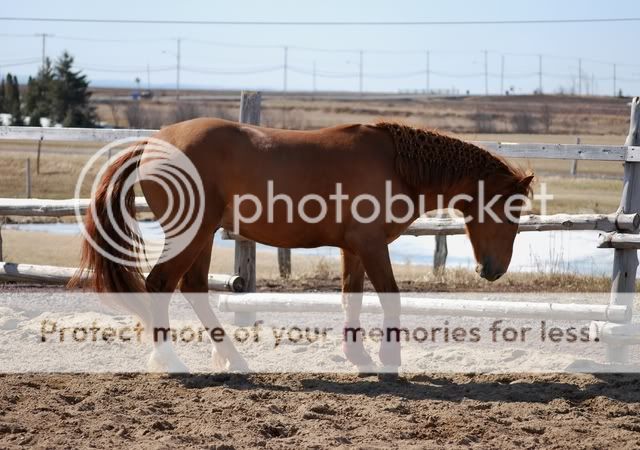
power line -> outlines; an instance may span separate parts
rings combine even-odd
[[[173,71],[177,68],[174,65],[168,66],[151,67],[129,68],[117,68],[100,66],[88,65],[81,65],[82,70],[87,70],[95,72],[101,72],[124,73],[138,73],[147,71],[154,72],[160,72]]]
[[[34,56],[30,57],[26,57],[15,59],[6,59],[0,60],[0,64],[2,64],[21,63],[29,61],[36,60],[40,59],[40,57]]]
[[[587,18],[537,19],[476,20],[467,20],[453,21],[449,20],[439,21],[428,20],[406,21],[273,21],[267,20],[263,21],[257,20],[187,20],[137,19],[72,18],[38,17],[0,17],[0,21],[27,22],[76,23],[138,24],[165,25],[215,25],[238,26],[450,26],[473,25],[505,25],[566,24],[640,22],[640,17]]]
[[[343,53],[350,54],[362,52],[370,54],[405,55],[424,54],[425,49],[388,49],[364,48],[360,49],[350,48],[328,48],[287,45],[289,51],[328,53],[339,54]],[[163,37],[141,38],[103,38],[63,35],[55,35],[47,34],[47,38],[54,39],[86,42],[127,43],[141,43],[174,41],[174,39]],[[187,38],[182,38],[183,42],[215,46],[224,48],[271,49],[277,50],[282,48],[286,45],[265,44],[243,44]],[[504,52],[497,50],[486,50],[491,54],[498,54],[509,56],[538,58],[539,57],[569,60],[576,60],[578,56],[535,53]],[[582,61],[596,64],[611,65],[615,63],[619,67],[640,67],[640,64],[635,64],[620,62],[607,61],[581,57]],[[477,50],[428,50],[432,54],[440,54],[444,55],[477,54]],[[0,37],[37,38],[41,37],[43,33],[31,34],[0,33]],[[0,18],[1,21],[7,18]],[[628,20],[636,20],[631,18]]]
[[[5,63],[1,63],[0,61],[0,68],[13,67],[23,66],[34,65],[39,63],[41,59],[40,58],[36,58],[28,61],[19,62]]]
[[[273,72],[280,71],[284,68],[281,64],[276,66],[268,66],[234,70],[236,69],[219,69],[199,67],[189,66],[183,66],[181,70],[188,72],[207,74],[224,75],[251,75],[256,74]]]
[[[88,42],[127,43],[133,43],[138,42],[142,43],[155,42],[165,42],[173,40],[169,38],[160,38],[162,37],[152,38],[107,38],[85,37],[79,36],[59,35],[55,34],[54,38],[61,40],[73,41]]]

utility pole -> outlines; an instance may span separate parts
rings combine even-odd
[[[614,62],[613,67],[613,94],[614,98],[617,94],[616,92],[617,90],[617,80],[616,69],[616,65]]]
[[[582,60],[580,57],[578,60],[578,95],[582,95]]]
[[[150,66],[148,62],[147,65],[147,90],[150,94],[151,91],[150,84]]]
[[[542,75],[542,55],[539,55],[539,69],[538,73],[539,79],[539,93],[541,96],[543,92]]]
[[[179,37],[177,40],[177,51],[176,56],[177,60],[176,83],[176,107],[178,107],[180,102],[180,82],[181,60],[181,40]]]
[[[503,55],[501,55],[501,71],[500,92],[501,90],[500,95],[504,95],[505,92],[504,87],[504,76],[505,60],[505,56]]]
[[[430,51],[427,51],[426,54],[426,94],[428,95],[430,91]]]
[[[53,35],[52,34],[42,33],[38,33],[40,34],[36,34],[36,36],[40,36],[42,40],[41,48],[42,58],[42,67],[44,68],[46,60],[46,38],[49,37],[53,37]]]
[[[316,92],[317,86],[316,82],[317,80],[316,66],[316,62],[314,59],[313,64],[313,92]]]
[[[359,52],[359,89],[361,96],[363,93],[363,52],[361,49]]]
[[[488,51],[484,50],[484,69],[485,87],[485,95],[488,95]]]
[[[283,49],[284,53],[283,75],[283,91],[286,92],[287,90],[287,86],[288,66],[288,47],[284,45]]]

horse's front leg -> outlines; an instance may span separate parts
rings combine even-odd
[[[400,319],[401,307],[399,290],[393,274],[388,248],[384,239],[374,239],[370,238],[362,240],[357,252],[368,276],[379,296],[383,312],[383,333],[379,353],[380,360],[384,367],[380,379],[395,379],[401,364],[401,347],[400,343],[401,337]]]
[[[343,350],[346,358],[356,366],[360,374],[365,375],[372,372],[374,368],[374,364],[371,358],[365,349],[363,343],[363,333],[360,322],[360,315],[362,307],[363,288],[365,275],[364,268],[358,256],[346,250],[342,250],[342,303],[345,316],[345,320],[343,330]]]

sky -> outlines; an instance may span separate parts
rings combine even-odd
[[[616,88],[631,96],[640,94],[640,64],[637,47],[639,22],[569,24],[418,26],[276,26],[97,24],[0,21],[0,74],[15,73],[22,79],[37,72],[41,60],[42,40],[36,34],[47,33],[46,55],[54,60],[67,49],[94,85],[113,85],[133,87],[138,76],[144,88],[175,87],[177,38],[181,39],[181,83],[183,87],[282,90],[284,86],[284,49],[287,45],[287,90],[323,90],[360,91],[360,54],[362,50],[362,88],[366,91],[394,92],[421,91],[427,88],[426,64],[429,50],[429,90],[441,92],[499,93],[511,88],[516,93],[530,93],[539,87],[540,54],[542,57],[542,90],[547,93],[582,89],[582,93],[610,95],[614,92],[613,71],[616,63]],[[0,17],[48,17],[179,20],[350,21],[489,20],[640,17],[640,4],[633,0],[609,1],[539,0],[503,1],[333,0],[313,1],[189,1],[173,2],[112,0],[107,2],[0,0]],[[485,50],[487,57],[487,87],[485,83]]]

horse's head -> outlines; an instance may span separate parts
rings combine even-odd
[[[473,200],[468,205],[470,210],[464,212],[468,219],[466,226],[468,235],[471,241],[477,263],[476,272],[483,278],[489,281],[494,281],[501,277],[507,270],[512,257],[513,245],[518,228],[518,220],[525,201],[530,192],[530,185],[534,175],[514,174],[513,179],[501,180],[495,183],[488,179],[484,185],[484,195],[475,195]],[[483,189],[481,183],[479,190]]]

